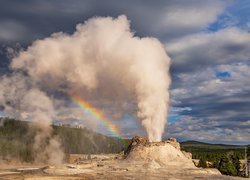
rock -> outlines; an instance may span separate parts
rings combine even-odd
[[[136,136],[134,137],[133,137],[130,144],[126,150],[124,152],[125,157],[135,148],[138,146],[148,146],[149,144],[149,140],[145,138],[137,136]]]
[[[132,139],[131,143],[128,148],[125,152],[125,159],[131,162],[136,162],[140,161],[145,163],[145,165],[152,162],[158,163],[161,167],[168,166],[178,166],[178,168],[193,168],[195,167],[191,159],[188,158],[180,151],[179,144],[174,138],[164,142],[149,142],[148,139],[141,137],[136,136]],[[154,167],[158,167],[155,164]]]
[[[221,175],[221,173],[218,169],[212,168],[208,168],[204,169],[206,170],[208,174],[219,175]]]
[[[192,160],[192,153],[184,151],[181,152],[187,157],[187,158]]]
[[[180,150],[180,143],[178,142],[177,141],[175,138],[170,138],[166,141],[165,142],[170,144],[177,149]]]
[[[21,172],[5,171],[4,172],[0,172],[0,176],[10,175],[21,174]]]
[[[68,168],[76,169],[78,167],[74,165],[69,164],[71,165],[67,165]]]
[[[192,159],[192,160],[196,167],[198,167],[199,161],[199,159]]]

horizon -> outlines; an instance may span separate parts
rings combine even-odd
[[[239,146],[246,147],[250,145],[250,144],[235,144],[219,143],[209,142],[203,141],[199,141],[190,139],[180,140],[182,139],[178,139],[176,140],[180,143],[190,142],[201,143],[211,145],[216,145],[235,146]],[[90,129],[86,127],[80,127],[76,125],[75,126],[71,124],[53,124],[53,126],[63,127],[68,128],[76,129],[80,129],[87,128],[85,129],[90,130],[95,133],[100,134],[105,136],[110,137],[117,139],[120,139],[116,136],[114,136],[111,134],[109,135],[100,133],[92,129]],[[0,117],[0,120],[7,118],[9,120],[20,121],[32,123],[31,121],[27,121],[23,120],[12,119],[8,117]],[[132,137],[122,137],[122,139],[126,140],[130,140],[134,137],[140,135],[136,135]],[[164,137],[163,136],[162,141],[165,141],[173,137]],[[145,136],[139,136],[141,137],[148,138]],[[0,126],[1,128],[1,124]]]

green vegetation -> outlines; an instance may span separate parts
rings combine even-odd
[[[218,169],[222,174],[235,176],[239,173],[236,168],[236,166],[230,158],[225,155],[223,155],[220,160],[218,167]]]
[[[250,160],[250,145],[248,145],[247,148],[247,153],[246,151],[247,155],[247,159]]]
[[[81,129],[58,126],[53,126],[53,136],[57,136],[61,143],[65,153],[76,154],[87,154],[110,153],[118,153],[126,148],[118,139],[102,135],[85,128]],[[193,141],[190,141],[181,143],[181,149],[192,153],[194,159],[200,159],[198,166],[205,168],[209,165],[207,161],[211,162],[213,167],[219,169],[223,174],[235,176],[240,176],[243,174],[240,169],[240,164],[239,159],[244,159],[244,146],[213,144],[202,143]],[[30,123],[6,118],[0,118],[0,159],[9,160],[13,159],[28,162],[32,162],[34,159],[34,153],[32,148],[34,143],[35,131],[30,128]],[[247,151],[248,159],[250,159],[250,145]],[[125,138],[125,140],[129,145],[130,140]]]
[[[244,146],[231,145],[213,144],[204,143],[193,141],[189,141],[181,143],[181,149],[185,151],[190,152],[192,153],[193,159],[200,159],[199,164],[198,166],[203,167],[205,167],[205,162],[208,161],[212,163],[214,168],[217,168],[222,174],[234,176],[239,176],[243,175],[243,172],[241,172],[240,167],[240,163],[239,159],[244,159]]]
[[[203,143],[192,141],[188,141],[186,142],[182,142],[181,145],[181,149],[188,152],[191,152],[193,156],[193,159],[199,159],[203,158],[211,162],[218,162],[221,158],[224,155],[229,152],[233,152],[239,159],[244,159],[244,146],[231,145],[213,144]]]
[[[198,167],[207,168],[207,166],[206,159],[202,158],[199,160]]]
[[[11,159],[19,159],[23,161],[30,161],[33,159],[32,156],[32,145],[33,143],[32,134],[29,134],[28,129],[28,123],[20,121],[16,121],[8,119],[2,123],[2,126],[0,126],[0,156],[4,159],[6,160]]]
[[[53,126],[53,135],[58,137],[61,142],[63,148],[65,153],[78,154],[87,154],[110,153],[115,153],[119,152],[125,148],[123,144],[117,139],[112,137],[108,137],[97,133],[92,131],[85,128],[81,129],[65,127],[57,126]],[[6,160],[16,159],[27,162],[32,162],[34,159],[34,153],[32,148],[34,143],[35,132],[30,128],[29,129],[30,124],[29,122],[19,121],[11,119],[5,118],[0,118],[1,123],[0,130],[0,158]]]
[[[54,126],[55,134],[58,135],[64,148],[64,152],[66,153],[77,154],[107,153],[117,153],[121,151],[124,148],[122,143],[117,139],[112,137],[108,137],[103,135],[87,129],[87,128],[82,129],[70,128],[66,127]]]

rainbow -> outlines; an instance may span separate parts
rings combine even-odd
[[[78,96],[73,95],[73,97],[71,94],[71,100],[76,104],[82,109],[86,112],[91,115],[97,120],[112,133],[113,136],[120,140],[123,145],[126,145],[126,143],[122,138],[120,134],[119,129],[106,118],[104,114],[93,106],[88,102],[82,98]]]

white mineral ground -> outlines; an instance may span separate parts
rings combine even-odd
[[[27,165],[23,167],[18,166],[14,167],[6,167],[2,166],[0,172],[0,179],[27,179],[31,180],[50,179],[115,179],[156,179],[209,179],[242,179],[237,177],[223,176],[218,170],[210,168],[208,169],[197,168],[192,161],[191,154],[181,151],[179,143],[173,138],[163,142],[149,142],[147,139],[139,137],[134,137],[129,147],[125,152],[118,154],[86,155],[73,155],[69,157],[69,164],[65,164],[58,166],[29,166]]]

